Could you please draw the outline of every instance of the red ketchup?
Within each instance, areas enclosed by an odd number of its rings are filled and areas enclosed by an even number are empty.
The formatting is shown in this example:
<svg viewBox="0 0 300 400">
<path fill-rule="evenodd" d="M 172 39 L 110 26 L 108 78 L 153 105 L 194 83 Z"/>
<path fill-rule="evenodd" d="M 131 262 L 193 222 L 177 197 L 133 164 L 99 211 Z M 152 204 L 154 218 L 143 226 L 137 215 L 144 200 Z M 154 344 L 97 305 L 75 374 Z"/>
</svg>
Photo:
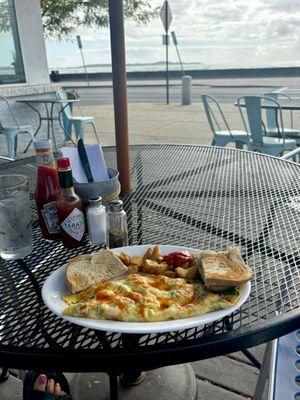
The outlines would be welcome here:
<svg viewBox="0 0 300 400">
<path fill-rule="evenodd" d="M 50 140 L 42 140 L 34 142 L 34 144 L 36 151 L 37 175 L 37 181 L 36 185 L 35 196 L 38 213 L 40 229 L 43 237 L 48 240 L 56 240 L 60 238 L 60 229 L 56 204 L 59 192 L 58 175 L 52 151 L 51 142 Z"/>
<path fill-rule="evenodd" d="M 179 251 L 177 252 L 173 252 L 163 257 L 165 262 L 169 265 L 174 265 L 172 266 L 178 267 L 184 264 L 193 262 L 193 260 L 190 254 L 186 251 Z"/>
</svg>

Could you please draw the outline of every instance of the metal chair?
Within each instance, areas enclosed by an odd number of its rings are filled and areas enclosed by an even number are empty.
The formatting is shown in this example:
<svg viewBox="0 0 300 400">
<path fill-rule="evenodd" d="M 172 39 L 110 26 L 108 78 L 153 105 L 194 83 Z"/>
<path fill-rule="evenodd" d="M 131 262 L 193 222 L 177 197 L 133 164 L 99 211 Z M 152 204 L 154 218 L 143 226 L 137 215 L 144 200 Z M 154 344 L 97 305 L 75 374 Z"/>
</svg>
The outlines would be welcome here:
<svg viewBox="0 0 300 400">
<path fill-rule="evenodd" d="M 276 110 L 272 109 L 266 109 L 266 135 L 272 137 L 279 137 L 278 129 L 277 125 Z M 294 129 L 293 126 L 293 113 L 291 109 L 290 114 L 290 127 L 285 127 L 284 130 L 285 136 L 296 140 L 298 147 L 300 144 L 300 130 Z M 267 97 L 276 100 L 280 98 L 291 100 L 290 96 L 286 94 L 278 92 L 270 92 L 262 94 L 263 97 Z"/>
<path fill-rule="evenodd" d="M 254 394 L 253 400 L 262 400 L 264 390 L 266 383 L 267 378 L 268 380 L 268 400 L 286 400 L 291 399 L 296 400 L 300 400 L 299 381 L 300 357 L 299 353 L 300 339 L 300 330 L 298 330 L 267 343 L 260 372 Z"/>
<path fill-rule="evenodd" d="M 286 139 L 285 136 L 283 125 L 282 111 L 279 103 L 275 100 L 270 98 L 259 96 L 242 96 L 237 101 L 240 113 L 245 129 L 250 136 L 249 145 L 249 150 L 255 151 L 274 156 L 280 156 L 286 151 L 293 150 L 296 146 L 296 141 L 292 139 Z M 263 126 L 264 124 L 262 119 L 261 106 L 263 99 L 269 102 L 277 111 L 279 116 L 278 120 L 278 124 L 279 138 L 264 136 Z M 242 108 L 244 108 L 245 106 L 248 119 L 248 124 L 246 124 Z"/>
<path fill-rule="evenodd" d="M 242 149 L 244 145 L 247 145 L 249 141 L 249 136 L 247 132 L 243 131 L 235 130 L 231 130 L 227 122 L 219 104 L 215 98 L 211 96 L 207 95 L 202 95 L 201 97 L 209 124 L 213 134 L 213 138 L 212 145 L 220 146 L 225 147 L 228 143 L 233 142 L 236 144 L 236 148 Z M 217 112 L 218 118 L 213 111 L 214 108 Z M 221 130 L 221 125 L 225 126 L 225 130 Z"/>
<path fill-rule="evenodd" d="M 10 159 L 14 159 L 17 151 L 17 146 L 18 142 L 17 139 L 17 135 L 21 133 L 23 134 L 26 133 L 30 134 L 33 141 L 34 141 L 34 137 L 32 127 L 29 125 L 20 125 L 16 116 L 8 100 L 4 96 L 0 95 L 0 99 L 5 103 L 9 111 L 13 121 L 12 123 L 8 124 L 0 121 L 0 133 L 4 134 L 7 140 L 8 156 Z"/>
<path fill-rule="evenodd" d="M 96 137 L 97 142 L 100 143 L 96 126 L 95 118 L 91 116 L 83 116 L 81 108 L 79 103 L 78 105 L 81 116 L 74 116 L 73 114 L 72 103 L 68 103 L 67 99 L 76 99 L 78 98 L 74 92 L 70 91 L 62 90 L 58 90 L 56 94 L 59 100 L 67 101 L 63 105 L 62 115 L 63 119 L 63 123 L 65 131 L 65 141 L 69 140 L 72 136 L 72 126 L 74 126 L 75 130 L 76 139 L 82 138 L 84 141 L 84 130 L 87 125 L 92 125 L 94 133 Z"/>
</svg>

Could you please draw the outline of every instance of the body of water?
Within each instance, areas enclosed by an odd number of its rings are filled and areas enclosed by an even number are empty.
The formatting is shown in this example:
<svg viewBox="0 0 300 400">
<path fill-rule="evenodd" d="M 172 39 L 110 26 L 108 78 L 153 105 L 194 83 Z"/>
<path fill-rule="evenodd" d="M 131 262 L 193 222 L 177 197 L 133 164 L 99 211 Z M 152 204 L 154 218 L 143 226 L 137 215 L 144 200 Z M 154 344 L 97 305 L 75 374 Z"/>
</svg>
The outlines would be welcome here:
<svg viewBox="0 0 300 400">
<path fill-rule="evenodd" d="M 273 63 L 265 63 L 260 65 L 256 64 L 244 66 L 238 65 L 219 64 L 219 65 L 214 64 L 200 63 L 183 63 L 183 67 L 185 71 L 206 70 L 230 69 L 243 68 L 247 69 L 281 67 L 283 68 L 288 67 L 296 67 L 300 66 L 300 59 L 298 64 L 298 62 L 293 63 L 289 62 L 276 63 L 276 65 Z M 127 72 L 141 72 L 164 71 L 166 67 L 165 62 L 150 63 L 128 64 L 126 65 Z M 87 71 L 90 73 L 111 73 L 112 71 L 111 65 L 107 64 L 101 64 L 97 65 L 87 65 Z M 76 67 L 60 68 L 49 68 L 49 70 L 57 70 L 61 73 L 69 74 L 76 73 L 84 73 L 84 69 L 83 66 L 74 66 Z M 177 71 L 181 70 L 180 64 L 172 62 L 173 63 L 169 63 L 169 71 Z"/>
</svg>

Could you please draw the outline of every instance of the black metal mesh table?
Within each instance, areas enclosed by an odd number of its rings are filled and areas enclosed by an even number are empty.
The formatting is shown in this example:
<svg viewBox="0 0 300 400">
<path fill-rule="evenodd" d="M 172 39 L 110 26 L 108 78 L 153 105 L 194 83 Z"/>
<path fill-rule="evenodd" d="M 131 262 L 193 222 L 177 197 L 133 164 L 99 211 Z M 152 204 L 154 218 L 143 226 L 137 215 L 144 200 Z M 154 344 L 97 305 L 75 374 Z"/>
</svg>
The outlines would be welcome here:
<svg viewBox="0 0 300 400">
<path fill-rule="evenodd" d="M 46 277 L 70 258 L 83 251 L 91 252 L 96 249 L 89 245 L 69 251 L 59 243 L 49 243 L 41 238 L 32 194 L 32 203 L 34 223 L 34 249 L 32 254 L 21 261 L 9 262 L 0 261 L 0 301 L 1 305 L 0 348 L 1 365 L 26 369 L 43 368 L 67 371 L 98 371 L 119 373 L 133 368 L 145 370 L 167 365 L 202 359 L 243 349 L 265 342 L 295 329 L 300 325 L 299 300 L 300 278 L 299 274 L 300 260 L 299 248 L 300 228 L 300 165 L 255 153 L 212 147 L 180 145 L 140 145 L 131 147 L 132 193 L 123 199 L 129 220 L 130 244 L 152 243 L 180 245 L 204 249 L 226 250 L 231 243 L 239 246 L 243 256 L 254 272 L 250 297 L 242 307 L 232 315 L 215 323 L 184 331 L 147 335 L 122 335 L 111 332 L 94 331 L 71 324 L 53 315 L 43 304 L 40 293 L 41 287 Z M 0 174 L 22 173 L 28 175 L 33 193 L 35 184 L 35 158 L 31 158 L 0 165 Z M 115 148 L 107 147 L 104 151 L 108 166 L 115 167 Z"/>
</svg>

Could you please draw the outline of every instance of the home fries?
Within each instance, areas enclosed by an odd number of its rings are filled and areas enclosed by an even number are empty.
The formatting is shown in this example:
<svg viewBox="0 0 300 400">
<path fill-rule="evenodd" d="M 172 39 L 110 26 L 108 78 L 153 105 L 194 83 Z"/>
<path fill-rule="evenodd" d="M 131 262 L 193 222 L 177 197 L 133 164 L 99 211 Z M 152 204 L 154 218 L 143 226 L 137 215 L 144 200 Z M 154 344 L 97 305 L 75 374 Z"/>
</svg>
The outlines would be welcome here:
<svg viewBox="0 0 300 400">
<path fill-rule="evenodd" d="M 230 307 L 236 304 L 240 295 L 240 286 L 252 278 L 251 269 L 245 264 L 237 248 L 231 246 L 227 252 L 201 252 L 191 255 L 185 251 L 179 251 L 164 255 L 160 253 L 159 247 L 155 245 L 153 249 L 149 248 L 143 256 L 138 255 L 132 256 L 122 253 L 118 256 L 108 249 L 101 250 L 93 255 L 84 255 L 76 257 L 68 262 L 66 273 L 66 281 L 72 294 L 62 297 L 67 304 L 63 314 L 70 316 L 131 322 L 148 322 L 163 321 L 186 318 Z"/>
</svg>

